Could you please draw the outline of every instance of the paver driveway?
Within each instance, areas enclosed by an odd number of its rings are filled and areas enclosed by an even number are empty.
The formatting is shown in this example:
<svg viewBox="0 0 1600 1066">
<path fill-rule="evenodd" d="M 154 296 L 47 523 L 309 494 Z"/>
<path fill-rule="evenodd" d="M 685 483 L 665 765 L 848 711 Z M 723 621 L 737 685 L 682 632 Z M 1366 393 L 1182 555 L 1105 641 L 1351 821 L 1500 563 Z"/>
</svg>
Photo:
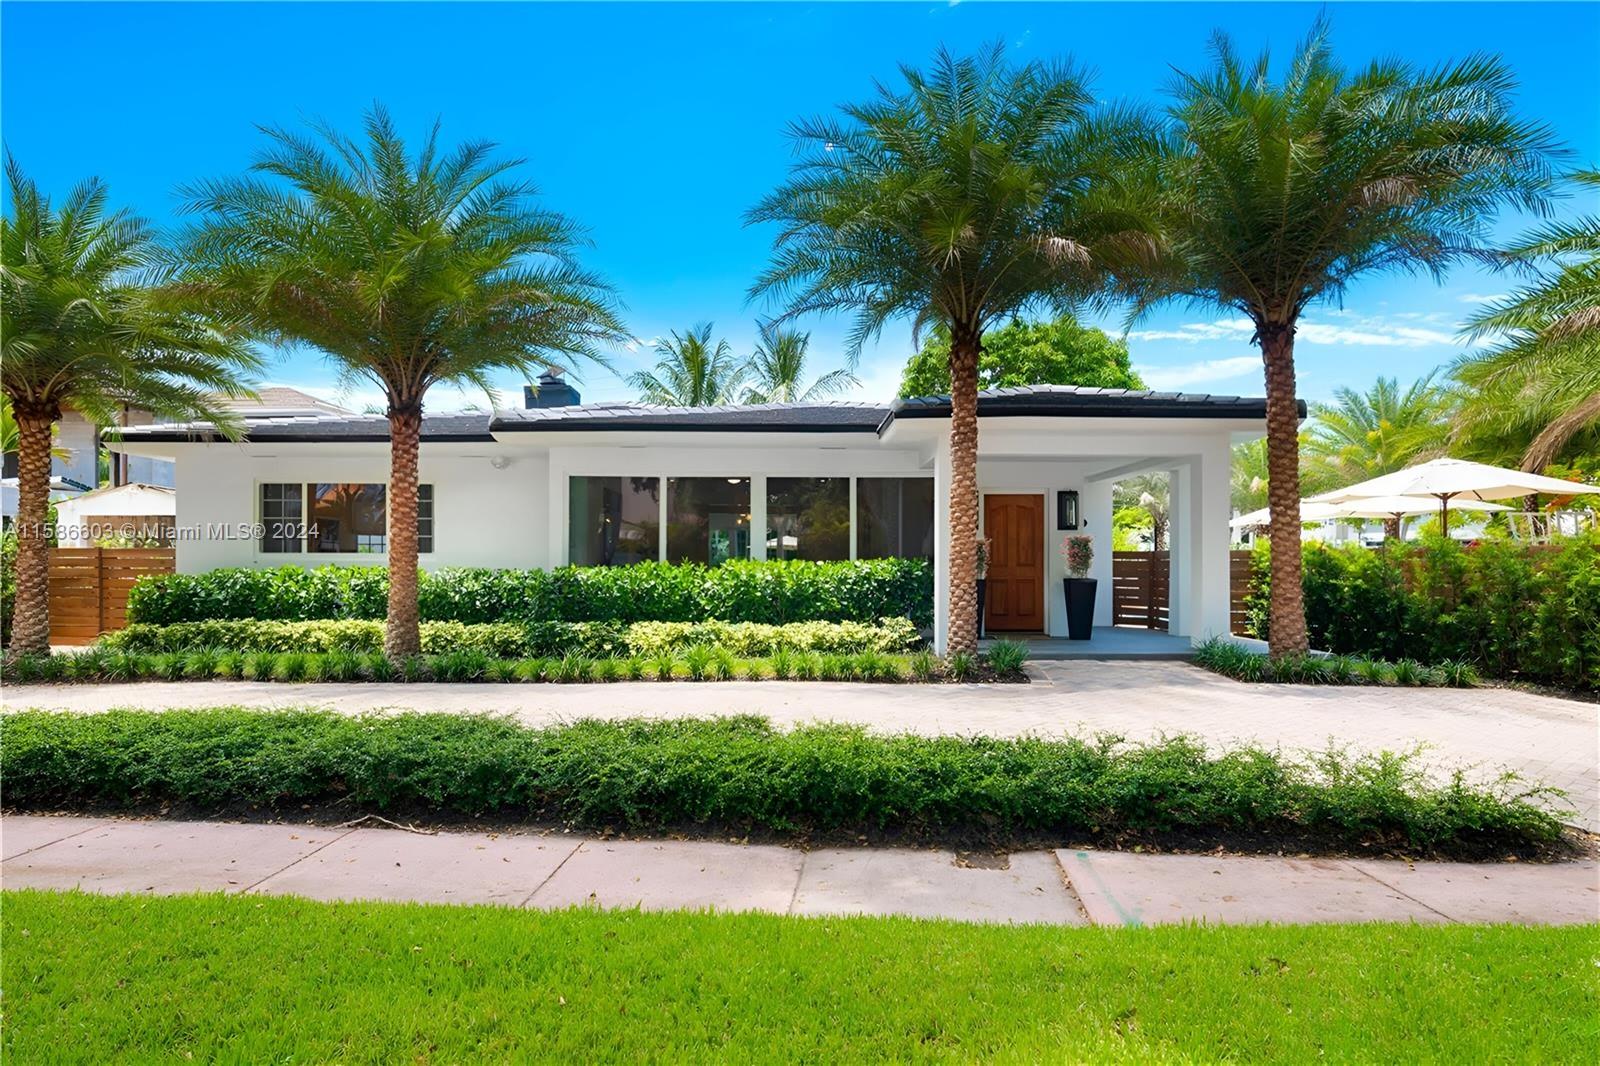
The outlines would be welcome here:
<svg viewBox="0 0 1600 1066">
<path fill-rule="evenodd" d="M 1425 743 L 1431 766 L 1468 765 L 1479 778 L 1506 768 L 1568 793 L 1576 824 L 1600 833 L 1600 705 L 1492 688 L 1471 690 L 1245 685 L 1180 662 L 1082 660 L 1034 664 L 1032 685 L 897 686 L 799 682 L 621 683 L 598 685 L 284 684 L 233 682 L 8 687 L 3 694 L 7 708 L 38 706 L 94 712 L 112 707 L 160 708 L 229 705 L 268 707 L 319 705 L 350 713 L 395 708 L 460 712 L 502 711 L 534 725 L 587 717 L 659 717 L 754 713 L 784 725 L 823 720 L 855 722 L 885 732 L 1060 736 L 1110 730 L 1136 740 L 1179 731 L 1219 744 L 1250 740 L 1287 749 L 1323 748 L 1331 741 L 1357 750 L 1402 749 Z"/>
</svg>

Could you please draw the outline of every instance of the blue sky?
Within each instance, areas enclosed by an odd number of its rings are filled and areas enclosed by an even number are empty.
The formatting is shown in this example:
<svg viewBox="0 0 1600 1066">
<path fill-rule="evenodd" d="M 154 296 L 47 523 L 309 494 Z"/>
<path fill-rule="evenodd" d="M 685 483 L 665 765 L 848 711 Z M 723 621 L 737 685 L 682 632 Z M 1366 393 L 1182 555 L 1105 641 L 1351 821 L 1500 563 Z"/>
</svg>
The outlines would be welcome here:
<svg viewBox="0 0 1600 1066">
<path fill-rule="evenodd" d="M 893 79 L 898 63 L 922 64 L 941 43 L 959 51 L 1002 39 L 1016 59 L 1071 56 L 1096 71 L 1102 97 L 1158 100 L 1172 68 L 1198 68 L 1212 30 L 1227 30 L 1244 50 L 1287 54 L 1321 9 L 1332 17 L 1336 47 L 1348 66 L 1394 54 L 1425 67 L 1484 50 L 1501 54 L 1519 74 L 1524 111 L 1554 126 L 1582 165 L 1600 165 L 1600 98 L 1593 81 L 1600 48 L 1600 4 L 1001 4 L 356 4 L 0 4 L 0 125 L 7 146 L 46 189 L 62 190 L 91 173 L 108 180 L 114 198 L 165 225 L 173 221 L 178 183 L 244 169 L 261 142 L 253 126 L 321 117 L 354 131 L 364 108 L 381 99 L 416 136 L 442 116 L 446 141 L 485 137 L 523 158 L 547 205 L 583 222 L 596 244 L 587 261 L 618 286 L 631 332 L 644 341 L 710 318 L 740 351 L 749 350 L 760 308 L 747 306 L 744 292 L 769 251 L 770 234 L 742 225 L 742 212 L 781 179 L 790 160 L 785 124 L 870 93 L 873 79 Z M 1413 378 L 1458 356 L 1457 324 L 1479 299 L 1507 290 L 1508 280 L 1461 269 L 1441 287 L 1422 279 L 1383 276 L 1357 285 L 1340 308 L 1316 308 L 1299 333 L 1301 393 L 1315 400 L 1341 385 L 1365 387 L 1379 374 Z M 1261 392 L 1259 362 L 1234 314 L 1183 309 L 1151 315 L 1130 336 L 1135 365 L 1158 387 L 1245 394 Z M 891 396 L 910 345 L 909 329 L 897 327 L 862 355 L 863 398 Z M 278 361 L 266 379 L 328 392 L 335 374 L 314 352 Z M 842 319 L 810 321 L 818 372 L 841 361 Z M 586 399 L 627 397 L 626 385 L 602 369 L 590 368 L 580 384 Z M 613 356 L 622 374 L 651 361 L 643 347 Z M 461 405 L 461 397 L 440 394 L 432 409 Z M 1496 228 L 1514 235 L 1522 223 L 1507 217 Z M 1563 214 L 1596 207 L 1569 200 Z"/>
</svg>

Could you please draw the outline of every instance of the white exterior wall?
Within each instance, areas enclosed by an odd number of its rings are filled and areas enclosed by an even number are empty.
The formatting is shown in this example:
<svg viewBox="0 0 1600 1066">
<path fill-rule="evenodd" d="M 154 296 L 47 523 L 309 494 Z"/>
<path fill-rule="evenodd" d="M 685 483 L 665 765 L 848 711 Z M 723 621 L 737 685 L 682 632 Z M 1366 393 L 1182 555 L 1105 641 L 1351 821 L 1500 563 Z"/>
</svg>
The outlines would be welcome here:
<svg viewBox="0 0 1600 1066">
<path fill-rule="evenodd" d="M 256 539 L 205 537 L 193 540 L 191 531 L 218 525 L 258 522 L 261 482 L 331 482 L 380 483 L 388 481 L 388 449 L 385 444 L 342 445 L 337 450 L 314 444 L 236 445 L 188 445 L 177 450 L 177 568 L 182 572 L 201 572 L 224 566 L 271 567 L 286 565 L 380 565 L 386 562 L 385 554 L 329 553 L 262 553 Z M 543 454 L 501 455 L 510 462 L 501 470 L 491 464 L 492 445 L 424 445 L 419 459 L 420 482 L 434 485 L 434 551 L 419 556 L 423 569 L 457 566 L 533 567 L 548 565 L 548 539 L 545 521 L 548 471 Z"/>
<path fill-rule="evenodd" d="M 435 486 L 435 551 L 422 557 L 424 566 L 555 567 L 568 560 L 568 476 L 750 477 L 752 530 L 764 530 L 768 476 L 886 477 L 927 476 L 935 480 L 935 645 L 943 650 L 948 624 L 948 429 L 942 419 L 894 424 L 882 438 L 871 434 L 653 433 L 641 431 L 506 437 L 496 442 L 422 445 L 420 479 Z M 978 477 L 980 493 L 1036 493 L 1044 496 L 1046 630 L 1061 637 L 1066 631 L 1056 493 L 1079 491 L 1080 531 L 1095 538 L 1096 625 L 1111 622 L 1111 489 L 1115 480 L 1144 469 L 1173 472 L 1172 632 L 1200 639 L 1228 630 L 1229 471 L 1231 438 L 1253 427 L 1225 420 L 985 418 L 980 427 Z M 389 451 L 385 443 L 144 446 L 138 452 L 176 456 L 178 568 L 187 573 L 229 566 L 383 564 L 383 554 L 265 554 L 252 538 L 193 537 L 193 530 L 257 522 L 261 482 L 386 482 Z M 765 556 L 765 536 L 751 537 L 752 556 Z"/>
</svg>

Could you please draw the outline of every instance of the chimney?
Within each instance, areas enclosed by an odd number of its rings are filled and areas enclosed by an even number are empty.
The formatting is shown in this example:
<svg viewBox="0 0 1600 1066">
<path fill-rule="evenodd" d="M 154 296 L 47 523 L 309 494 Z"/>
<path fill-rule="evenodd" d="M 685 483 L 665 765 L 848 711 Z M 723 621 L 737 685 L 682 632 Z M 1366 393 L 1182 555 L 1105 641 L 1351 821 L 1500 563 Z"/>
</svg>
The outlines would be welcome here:
<svg viewBox="0 0 1600 1066">
<path fill-rule="evenodd" d="M 527 409 L 573 406 L 580 404 L 580 393 L 565 381 L 562 369 L 552 368 L 539 375 L 537 388 L 530 385 L 524 385 L 524 402 Z"/>
</svg>

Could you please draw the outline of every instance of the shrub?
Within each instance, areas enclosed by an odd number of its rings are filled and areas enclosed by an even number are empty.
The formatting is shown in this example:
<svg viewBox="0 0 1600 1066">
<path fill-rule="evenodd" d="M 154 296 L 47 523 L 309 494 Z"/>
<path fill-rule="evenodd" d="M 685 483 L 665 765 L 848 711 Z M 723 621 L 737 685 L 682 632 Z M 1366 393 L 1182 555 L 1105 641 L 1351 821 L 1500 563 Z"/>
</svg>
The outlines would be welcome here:
<svg viewBox="0 0 1600 1066">
<path fill-rule="evenodd" d="M 878 559 L 843 562 L 732 561 L 712 569 L 694 564 L 642 563 L 624 567 L 568 567 L 550 571 L 452 568 L 419 575 L 419 609 L 423 620 L 469 623 L 553 621 L 575 622 L 698 621 L 715 620 L 777 624 L 800 621 L 874 621 L 886 616 L 907 618 L 923 629 L 932 623 L 932 566 L 927 560 Z M 294 620 L 382 619 L 386 612 L 387 572 L 381 567 L 283 567 L 275 569 L 227 568 L 200 574 L 176 574 L 142 579 L 129 594 L 129 620 L 155 624 L 235 619 Z"/>
<path fill-rule="evenodd" d="M 987 659 L 990 666 L 996 673 L 1003 676 L 1019 673 L 1027 656 L 1027 646 L 1021 642 L 1001 639 L 994 642 L 987 653 Z"/>
<path fill-rule="evenodd" d="M 535 656 L 559 657 L 571 653 L 597 658 L 633 654 L 649 655 L 696 646 L 717 646 L 738 657 L 764 657 L 778 649 L 901 653 L 919 644 L 918 632 L 908 619 L 887 617 L 874 624 L 855 622 L 804 622 L 778 626 L 756 623 L 640 622 L 628 626 L 609 622 L 468 623 L 454 622 L 422 622 L 422 653 L 440 655 L 468 649 L 496 659 Z M 384 623 L 370 620 L 269 621 L 223 620 L 159 625 L 136 623 L 100 637 L 99 647 L 130 652 L 185 652 L 198 649 L 289 652 L 371 652 L 383 649 Z"/>
<path fill-rule="evenodd" d="M 254 807 L 300 813 L 303 806 L 339 801 L 342 813 L 365 811 L 542 821 L 646 831 L 743 828 L 786 834 L 883 832 L 903 836 L 1055 839 L 1145 831 L 1260 835 L 1275 848 L 1285 836 L 1308 838 L 1314 847 L 1366 844 L 1469 855 L 1553 846 L 1561 838 L 1560 823 L 1532 802 L 1543 794 L 1508 781 L 1474 789 L 1459 776 L 1431 784 L 1414 755 L 1349 756 L 1334 749 L 1303 763 L 1254 747 L 1213 754 L 1197 740 L 1177 736 L 1142 746 L 1072 739 L 886 736 L 836 724 L 779 731 L 760 718 L 578 723 L 535 730 L 502 718 L 414 714 L 350 717 L 330 712 L 218 709 L 158 713 L 117 711 L 87 715 L 30 711 L 0 716 L 7 805 L 20 809 L 136 809 L 181 804 L 199 812 Z"/>
<path fill-rule="evenodd" d="M 1379 550 L 1308 543 L 1303 547 L 1303 578 L 1308 632 L 1312 646 L 1334 653 L 1392 660 L 1411 658 L 1428 667 L 1449 662 L 1472 663 L 1487 676 L 1538 681 L 1581 689 L 1600 689 L 1600 534 L 1590 534 L 1543 546 L 1529 546 L 1499 537 L 1468 545 L 1434 536 L 1416 544 L 1391 545 Z M 1254 632 L 1267 633 L 1270 577 L 1264 543 L 1254 555 L 1254 577 L 1247 604 Z"/>
<path fill-rule="evenodd" d="M 1392 684 L 1404 686 L 1443 685 L 1470 687 L 1479 683 L 1478 673 L 1468 664 L 1446 662 L 1432 668 L 1409 658 L 1391 663 L 1365 658 L 1302 656 L 1288 656 L 1276 660 L 1232 642 L 1214 639 L 1201 644 L 1196 650 L 1194 660 L 1197 665 L 1240 681 L 1315 684 Z"/>
</svg>

